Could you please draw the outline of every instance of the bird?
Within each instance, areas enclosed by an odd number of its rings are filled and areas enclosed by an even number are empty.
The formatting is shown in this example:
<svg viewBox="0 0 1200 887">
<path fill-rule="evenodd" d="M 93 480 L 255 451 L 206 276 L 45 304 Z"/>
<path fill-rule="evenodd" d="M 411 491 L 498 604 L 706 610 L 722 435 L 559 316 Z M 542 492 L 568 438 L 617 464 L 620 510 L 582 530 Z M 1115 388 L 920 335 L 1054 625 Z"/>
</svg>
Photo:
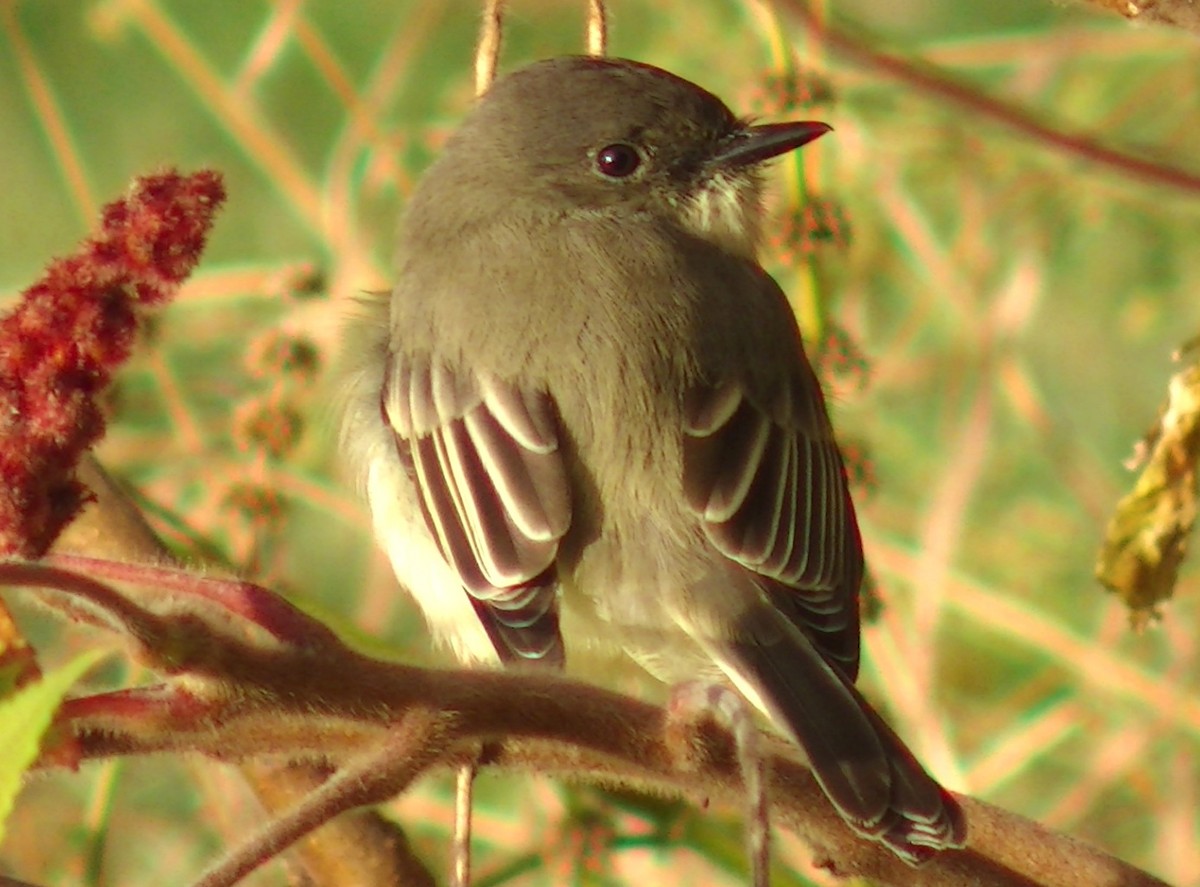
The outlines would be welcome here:
<svg viewBox="0 0 1200 887">
<path fill-rule="evenodd" d="M 860 655 L 859 596 L 865 561 L 856 514 L 824 397 L 784 291 L 760 265 L 765 163 L 831 131 L 815 120 L 760 125 L 736 115 L 717 96 L 660 68 L 627 59 L 565 56 L 535 62 L 501 78 L 485 93 L 419 180 L 401 220 L 396 285 L 386 305 L 370 313 L 349 388 L 341 443 L 369 502 L 377 539 L 437 635 L 464 664 L 562 669 L 598 651 L 628 657 L 668 684 L 701 675 L 732 688 L 804 751 L 819 785 L 848 826 L 913 864 L 965 843 L 965 822 L 956 800 L 933 779 L 855 687 Z"/>
</svg>

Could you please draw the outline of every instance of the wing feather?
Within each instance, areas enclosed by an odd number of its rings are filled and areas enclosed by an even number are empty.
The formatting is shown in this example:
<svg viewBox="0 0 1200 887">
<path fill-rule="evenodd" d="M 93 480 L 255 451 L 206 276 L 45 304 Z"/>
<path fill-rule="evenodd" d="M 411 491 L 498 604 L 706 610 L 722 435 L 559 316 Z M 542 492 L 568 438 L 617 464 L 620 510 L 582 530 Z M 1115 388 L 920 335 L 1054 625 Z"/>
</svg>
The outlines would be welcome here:
<svg viewBox="0 0 1200 887">
<path fill-rule="evenodd" d="M 829 426 L 807 400 L 821 395 L 797 382 L 795 391 L 771 412 L 752 402 L 741 387 L 729 384 L 694 390 L 685 398 L 684 435 L 684 492 L 710 540 L 720 552 L 761 577 L 761 585 L 785 614 L 852 678 L 858 667 L 858 594 L 862 576 L 862 552 L 843 465 Z"/>
<path fill-rule="evenodd" d="M 564 653 L 558 621 L 556 562 L 559 541 L 570 526 L 571 506 L 566 470 L 558 445 L 556 412 L 548 394 L 523 390 L 500 380 L 479 377 L 421 356 L 403 359 L 393 353 L 380 407 L 392 429 L 396 450 L 418 490 L 422 512 L 437 546 L 457 575 L 502 659 L 525 659 L 561 664 Z"/>
<path fill-rule="evenodd" d="M 798 474 L 799 466 L 798 443 L 794 438 L 785 438 L 784 470 L 780 483 L 782 495 L 779 502 L 779 526 L 774 545 L 769 555 L 760 566 L 761 571 L 767 575 L 777 574 L 791 557 L 796 546 L 798 491 Z"/>
<path fill-rule="evenodd" d="M 557 450 L 558 443 L 553 411 L 548 408 L 548 398 L 531 394 L 511 385 L 504 385 L 493 379 L 485 378 L 480 381 L 480 389 L 488 410 L 521 447 L 537 454 L 548 454 Z"/>
<path fill-rule="evenodd" d="M 728 468 L 715 476 L 705 510 L 705 519 L 714 524 L 727 524 L 743 509 L 747 496 L 761 466 L 769 438 L 770 427 L 765 417 L 743 408 L 737 411 L 718 436 L 723 450 L 728 460 Z M 744 521 L 740 529 L 749 530 Z"/>
</svg>

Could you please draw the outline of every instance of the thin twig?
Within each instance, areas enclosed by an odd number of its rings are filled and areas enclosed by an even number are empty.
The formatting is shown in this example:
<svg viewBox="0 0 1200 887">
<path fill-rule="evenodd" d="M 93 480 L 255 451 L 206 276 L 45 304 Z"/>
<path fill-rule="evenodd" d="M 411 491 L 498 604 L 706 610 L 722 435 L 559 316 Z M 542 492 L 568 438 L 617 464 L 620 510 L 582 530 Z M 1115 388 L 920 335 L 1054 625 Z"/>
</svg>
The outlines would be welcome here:
<svg viewBox="0 0 1200 887">
<path fill-rule="evenodd" d="M 475 92 L 477 97 L 483 95 L 490 87 L 495 79 L 501 47 L 503 30 L 504 0 L 485 0 L 482 24 L 475 59 Z"/>
<path fill-rule="evenodd" d="M 588 13 L 586 42 L 588 55 L 599 57 L 607 56 L 608 36 L 608 18 L 605 0 L 588 0 Z"/>
<path fill-rule="evenodd" d="M 344 768 L 307 796 L 294 808 L 268 823 L 259 834 L 236 849 L 197 880 L 195 887 L 228 887 L 273 858 L 300 839 L 339 814 L 358 807 L 381 803 L 401 792 L 442 753 L 442 736 L 448 721 L 436 712 L 418 709 L 409 713 L 404 722 L 391 731 L 387 742 L 376 752 Z"/>
<path fill-rule="evenodd" d="M 473 760 L 460 766 L 456 774 L 455 815 L 452 848 L 452 860 L 451 887 L 469 887 L 471 868 L 471 849 L 473 790 L 478 764 Z"/>
</svg>

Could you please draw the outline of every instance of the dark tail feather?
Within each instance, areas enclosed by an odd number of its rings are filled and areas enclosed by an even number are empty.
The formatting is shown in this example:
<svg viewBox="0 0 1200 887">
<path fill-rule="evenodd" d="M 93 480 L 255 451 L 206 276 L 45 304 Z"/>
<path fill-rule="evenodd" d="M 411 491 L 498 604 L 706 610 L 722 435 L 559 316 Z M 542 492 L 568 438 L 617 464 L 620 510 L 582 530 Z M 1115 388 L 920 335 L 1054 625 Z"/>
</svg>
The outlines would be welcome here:
<svg viewBox="0 0 1200 887">
<path fill-rule="evenodd" d="M 923 862 L 939 850 L 965 846 L 966 824 L 957 802 L 927 774 L 911 752 L 840 671 L 828 663 L 795 626 L 775 624 L 774 630 L 753 632 L 754 639 L 731 643 L 728 667 L 737 674 L 738 683 L 755 688 L 770 716 L 793 736 L 808 756 L 814 775 L 839 814 L 860 834 L 881 842 L 911 864 Z"/>
</svg>

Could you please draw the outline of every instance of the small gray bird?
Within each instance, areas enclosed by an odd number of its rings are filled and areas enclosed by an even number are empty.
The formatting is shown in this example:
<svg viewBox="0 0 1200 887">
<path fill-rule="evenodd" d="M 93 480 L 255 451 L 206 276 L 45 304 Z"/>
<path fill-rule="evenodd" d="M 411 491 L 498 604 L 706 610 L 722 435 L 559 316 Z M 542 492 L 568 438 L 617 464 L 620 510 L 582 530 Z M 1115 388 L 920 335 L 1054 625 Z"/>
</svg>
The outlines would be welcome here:
<svg viewBox="0 0 1200 887">
<path fill-rule="evenodd" d="M 815 121 L 750 126 L 713 95 L 660 69 L 626 60 L 566 57 L 536 63 L 495 83 L 415 188 L 401 231 L 398 284 L 356 374 L 342 439 L 369 498 L 378 539 L 434 629 L 464 662 L 539 663 L 560 667 L 577 652 L 619 648 L 667 682 L 707 675 L 731 684 L 802 747 L 823 790 L 847 823 L 912 863 L 964 842 L 965 824 L 955 800 L 936 784 L 856 690 L 863 552 L 846 478 L 822 396 L 784 293 L 756 261 L 762 223 L 760 166 L 830 130 Z"/>
</svg>

